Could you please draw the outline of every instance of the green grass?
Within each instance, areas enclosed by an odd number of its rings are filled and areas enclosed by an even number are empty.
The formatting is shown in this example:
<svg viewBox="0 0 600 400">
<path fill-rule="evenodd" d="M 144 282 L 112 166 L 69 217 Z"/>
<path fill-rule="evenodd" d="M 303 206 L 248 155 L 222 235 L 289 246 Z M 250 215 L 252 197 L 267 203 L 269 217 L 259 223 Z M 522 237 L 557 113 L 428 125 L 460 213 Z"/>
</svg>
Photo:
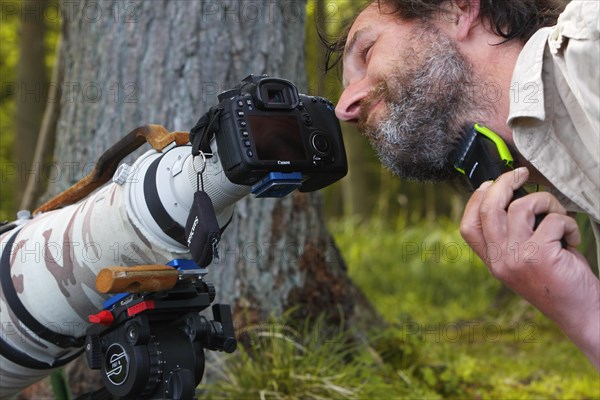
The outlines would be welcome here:
<svg viewBox="0 0 600 400">
<path fill-rule="evenodd" d="M 455 226 L 443 220 L 435 224 L 410 226 L 394 228 L 387 227 L 381 222 L 374 222 L 367 225 L 360 225 L 350 221 L 333 224 L 332 231 L 349 267 L 349 274 L 390 322 L 402 322 L 406 314 L 418 322 L 432 322 L 462 319 L 483 314 L 489 307 L 500 285 L 490 277 L 485 267 L 461 238 Z"/>
<path fill-rule="evenodd" d="M 488 273 L 484 265 L 473 256 L 461 239 L 455 224 L 443 221 L 415 226 L 390 226 L 380 222 L 363 225 L 348 221 L 332 224 L 331 229 L 348 264 L 350 275 L 389 323 L 389 328 L 357 338 L 352 329 L 335 329 L 333 334 L 323 335 L 322 320 L 298 329 L 289 328 L 295 323 L 284 318 L 270 323 L 253 333 L 245 349 L 239 350 L 223 365 L 216 366 L 223 379 L 212 385 L 200 387 L 203 394 L 211 398 L 299 399 L 381 399 L 414 398 L 525 399 L 600 399 L 600 376 L 587 360 L 553 324 L 527 304 L 512 295 L 498 303 L 497 295 L 502 287 Z"/>
<path fill-rule="evenodd" d="M 430 394 L 427 388 L 412 387 L 410 382 L 400 379 L 398 374 L 386 365 L 368 344 L 359 342 L 345 331 L 335 329 L 333 333 L 320 321 L 314 321 L 301 330 L 292 328 L 293 322 L 287 323 L 283 321 L 273 321 L 253 331 L 249 340 L 250 345 L 240 349 L 224 365 L 208 366 L 222 378 L 213 384 L 200 387 L 200 397 L 212 399 L 320 399 L 349 399 L 401 397 L 410 396 L 416 393 L 423 395 Z"/>
</svg>

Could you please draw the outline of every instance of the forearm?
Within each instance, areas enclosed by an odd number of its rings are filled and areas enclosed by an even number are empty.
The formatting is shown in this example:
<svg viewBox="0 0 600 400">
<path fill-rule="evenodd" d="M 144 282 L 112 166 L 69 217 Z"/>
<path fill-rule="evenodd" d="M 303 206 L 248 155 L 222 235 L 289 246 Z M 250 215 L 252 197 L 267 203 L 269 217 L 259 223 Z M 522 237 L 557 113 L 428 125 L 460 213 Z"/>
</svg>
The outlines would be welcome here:
<svg viewBox="0 0 600 400">
<path fill-rule="evenodd" d="M 592 295 L 582 312 L 576 315 L 572 315 L 573 319 L 565 320 L 554 320 L 561 329 L 586 356 L 595 367 L 600 371 L 600 282 L 596 277 L 595 284 L 595 289 L 591 291 Z"/>
</svg>

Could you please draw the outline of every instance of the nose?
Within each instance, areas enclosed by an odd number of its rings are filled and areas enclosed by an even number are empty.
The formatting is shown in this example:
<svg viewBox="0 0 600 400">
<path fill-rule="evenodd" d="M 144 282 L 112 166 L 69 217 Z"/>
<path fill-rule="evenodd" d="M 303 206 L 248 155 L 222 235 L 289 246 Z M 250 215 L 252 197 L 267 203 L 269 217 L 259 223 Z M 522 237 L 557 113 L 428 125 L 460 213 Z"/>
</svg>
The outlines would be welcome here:
<svg viewBox="0 0 600 400">
<path fill-rule="evenodd" d="M 361 104 L 364 98 L 368 95 L 368 91 L 360 88 L 355 85 L 349 85 L 342 93 L 335 110 L 337 118 L 348 123 L 357 123 L 361 112 Z"/>
</svg>

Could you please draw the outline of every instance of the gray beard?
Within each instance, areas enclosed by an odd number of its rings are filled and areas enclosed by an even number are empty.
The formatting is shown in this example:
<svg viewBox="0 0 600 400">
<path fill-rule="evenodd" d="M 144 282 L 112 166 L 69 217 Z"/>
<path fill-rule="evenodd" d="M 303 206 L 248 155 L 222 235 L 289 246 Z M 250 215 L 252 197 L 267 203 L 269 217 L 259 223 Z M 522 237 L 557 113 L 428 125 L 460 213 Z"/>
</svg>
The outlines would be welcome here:
<svg viewBox="0 0 600 400">
<path fill-rule="evenodd" d="M 396 71 L 372 93 L 366 101 L 366 105 L 383 97 L 389 114 L 375 126 L 366 126 L 367 115 L 360 115 L 359 128 L 366 135 L 384 166 L 401 178 L 418 181 L 432 181 L 455 180 L 458 176 L 452 165 L 452 153 L 462 136 L 462 127 L 467 124 L 481 121 L 480 102 L 476 100 L 477 87 L 472 80 L 472 68 L 453 43 L 445 36 L 426 27 L 419 29 L 414 36 L 429 41 L 429 46 L 419 53 L 412 49 L 413 57 L 407 57 L 411 62 L 404 72 Z M 364 107 L 365 111 L 371 107 Z"/>
</svg>

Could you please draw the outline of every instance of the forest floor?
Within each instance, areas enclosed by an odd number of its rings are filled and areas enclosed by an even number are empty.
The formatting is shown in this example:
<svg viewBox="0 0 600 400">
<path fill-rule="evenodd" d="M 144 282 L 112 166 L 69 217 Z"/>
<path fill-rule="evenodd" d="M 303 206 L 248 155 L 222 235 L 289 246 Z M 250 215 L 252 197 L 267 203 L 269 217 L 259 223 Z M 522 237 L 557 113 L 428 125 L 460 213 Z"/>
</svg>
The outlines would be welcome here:
<svg viewBox="0 0 600 400">
<path fill-rule="evenodd" d="M 391 227 L 381 223 L 360 224 L 346 221 L 331 224 L 331 229 L 348 265 L 350 275 L 390 325 L 382 331 L 373 331 L 357 342 L 350 326 L 343 330 L 328 329 L 317 321 L 298 330 L 284 320 L 273 321 L 265 332 L 257 332 L 250 346 L 218 367 L 224 381 L 200 389 L 203 396 L 211 398 L 300 399 L 384 399 L 407 398 L 514 399 L 600 399 L 600 375 L 590 363 L 556 327 L 540 313 L 505 289 L 491 277 L 483 264 L 472 253 L 459 235 L 456 224 L 442 221 L 414 226 L 398 223 Z"/>
</svg>

